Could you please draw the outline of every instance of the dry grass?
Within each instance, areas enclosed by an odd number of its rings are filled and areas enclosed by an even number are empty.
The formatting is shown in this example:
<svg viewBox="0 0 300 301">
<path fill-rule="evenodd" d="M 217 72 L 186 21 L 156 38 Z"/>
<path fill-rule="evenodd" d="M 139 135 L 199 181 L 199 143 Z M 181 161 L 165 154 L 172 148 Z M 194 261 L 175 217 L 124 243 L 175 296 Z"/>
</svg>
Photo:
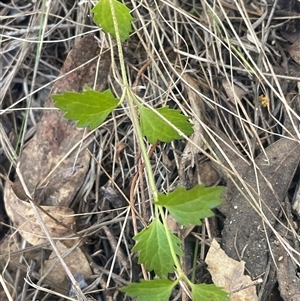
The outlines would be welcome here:
<svg viewBox="0 0 300 301">
<path fill-rule="evenodd" d="M 185 141 L 177 141 L 167 145 L 160 144 L 154 151 L 151 158 L 158 191 L 170 191 L 180 184 L 190 186 L 203 179 L 197 173 L 198 164 L 209 159 L 233 172 L 234 162 L 219 162 L 212 143 L 218 134 L 214 129 L 221 129 L 251 163 L 266 147 L 281 137 L 291 134 L 294 139 L 299 139 L 298 123 L 299 117 L 293 102 L 298 98 L 296 84 L 299 78 L 291 73 L 299 70 L 288 58 L 279 29 L 291 18 L 278 13 L 273 3 L 267 5 L 264 1 L 252 1 L 250 6 L 243 0 L 227 1 L 131 1 L 126 3 L 131 9 L 135 19 L 133 36 L 124 44 L 125 58 L 131 86 L 145 103 L 152 106 L 168 105 L 179 108 L 191 117 L 196 126 L 196 136 L 188 140 L 192 150 L 187 154 Z M 75 43 L 88 32 L 96 32 L 103 48 L 110 47 L 115 53 L 112 72 L 108 75 L 110 87 L 118 97 L 121 93 L 117 82 L 122 82 L 118 68 L 117 52 L 114 42 L 94 25 L 90 16 L 92 4 L 85 1 L 40 1 L 34 2 L 15 1 L 15 7 L 8 1 L 0 3 L 0 68 L 0 103 L 1 149 L 10 160 L 3 159 L 3 172 L 14 171 L 19 154 L 26 143 L 34 134 L 46 99 L 67 54 Z M 85 280 L 90 284 L 82 291 L 97 298 L 101 293 L 105 300 L 127 300 L 115 288 L 142 277 L 138 267 L 136 255 L 130 251 L 134 243 L 130 237 L 141 228 L 138 215 L 148 222 L 152 216 L 150 202 L 151 196 L 146 175 L 142 175 L 139 146 L 136 141 L 125 103 L 122 109 L 117 110 L 106 124 L 94 133 L 90 167 L 83 185 L 72 205 L 78 214 L 76 218 L 80 234 L 89 241 L 83 250 L 93 264 L 94 275 Z M 9 258 L 1 258 L 1 278 L 5 282 L 7 300 L 58 300 L 56 287 L 44 278 L 33 264 L 40 266 L 46 253 L 40 246 L 32 247 L 18 237 L 10 224 L 7 234 L 16 246 L 10 257 L 18 259 L 11 263 Z M 210 228 L 196 229 L 202 236 L 197 267 L 204 258 L 206 239 L 210 239 Z M 136 202 L 137 215 L 133 215 L 115 186 L 129 198 L 131 188 Z M 197 281 L 207 281 L 203 269 L 196 268 Z M 137 173 L 141 173 L 134 187 L 131 181 Z M 295 228 L 289 227 L 293 235 L 298 238 Z M 20 146 L 15 153 L 14 148 L 18 140 Z M 292 248 L 287 243 L 286 247 L 292 255 Z M 181 291 L 173 299 L 180 299 Z M 248 201 L 256 202 L 254 197 Z"/>
</svg>

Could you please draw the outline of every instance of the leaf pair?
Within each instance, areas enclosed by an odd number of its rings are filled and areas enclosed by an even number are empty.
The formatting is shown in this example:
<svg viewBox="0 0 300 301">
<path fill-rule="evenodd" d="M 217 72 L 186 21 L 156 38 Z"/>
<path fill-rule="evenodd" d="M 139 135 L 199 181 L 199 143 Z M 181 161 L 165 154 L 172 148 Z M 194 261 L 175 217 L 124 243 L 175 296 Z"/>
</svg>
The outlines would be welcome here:
<svg viewBox="0 0 300 301">
<path fill-rule="evenodd" d="M 200 218 L 204 218 L 213 216 L 213 213 L 211 209 L 221 204 L 222 201 L 220 197 L 223 190 L 223 187 L 204 187 L 203 185 L 199 185 L 189 190 L 179 187 L 167 195 L 159 194 L 158 200 L 155 204 L 166 208 L 177 222 L 184 226 L 195 225 L 201 225 Z M 157 219 L 151 223 L 149 227 L 143 230 L 133 238 L 138 241 L 132 251 L 139 252 L 139 263 L 143 263 L 148 271 L 154 271 L 160 278 L 167 278 L 169 273 L 174 272 L 174 266 L 175 264 L 171 254 L 170 247 L 175 251 L 176 255 L 182 256 L 184 255 L 178 245 L 183 242 L 178 237 L 171 233 L 169 233 L 171 238 L 172 246 L 169 245 L 167 234 L 163 224 Z"/>
<path fill-rule="evenodd" d="M 179 281 L 171 281 L 167 279 L 153 279 L 155 280 L 147 281 L 143 280 L 139 283 L 133 283 L 126 287 L 121 289 L 121 291 L 132 297 L 137 297 L 139 301 L 169 301 L 172 291 Z M 193 301 L 228 301 L 229 298 L 226 292 L 212 284 L 211 285 L 201 284 L 191 284 L 191 296 Z"/>
<path fill-rule="evenodd" d="M 77 120 L 77 127 L 90 127 L 90 129 L 95 129 L 105 121 L 108 116 L 119 104 L 120 100 L 114 97 L 111 91 L 107 90 L 103 92 L 94 91 L 88 88 L 86 88 L 82 93 L 72 92 L 66 92 L 63 94 L 52 96 L 57 107 L 66 112 L 64 117 L 73 120 Z M 182 115 L 179 110 L 170 109 L 167 107 L 157 109 L 157 112 L 163 116 L 167 121 L 163 120 L 160 116 L 153 111 L 139 104 L 141 130 L 142 128 L 142 134 L 147 137 L 150 143 L 154 143 L 158 140 L 165 142 L 169 142 L 175 139 L 179 139 L 183 137 L 170 124 L 179 129 L 184 135 L 190 135 L 193 131 L 192 124 L 188 122 L 189 117 Z"/>
<path fill-rule="evenodd" d="M 179 280 L 171 281 L 167 279 L 169 273 L 174 273 L 175 265 L 174 259 L 171 253 L 171 249 L 175 251 L 175 256 L 182 256 L 184 255 L 179 246 L 182 242 L 179 238 L 170 232 L 166 233 L 164 226 L 159 219 L 155 219 L 149 226 L 134 237 L 137 242 L 132 251 L 139 252 L 139 263 L 144 265 L 148 271 L 153 271 L 162 279 L 156 279 L 149 281 L 141 281 L 141 283 L 133 283 L 120 290 L 132 297 L 137 297 L 139 301 L 148 300 L 153 300 L 165 301 L 169 300 L 173 288 L 178 284 Z M 221 204 L 222 201 L 220 197 L 223 187 L 211 187 L 207 188 L 201 185 L 199 185 L 187 191 L 183 187 L 179 187 L 167 195 L 159 194 L 158 200 L 154 205 L 166 207 L 171 215 L 181 224 L 187 226 L 191 224 L 197 225 L 201 224 L 200 218 L 210 217 L 214 214 L 211 209 Z M 224 301 L 228 300 L 227 293 L 214 285 L 198 284 L 189 283 L 193 300 L 209 301 L 213 300 Z M 169 243 L 167 235 L 170 236 L 171 246 Z"/>
</svg>

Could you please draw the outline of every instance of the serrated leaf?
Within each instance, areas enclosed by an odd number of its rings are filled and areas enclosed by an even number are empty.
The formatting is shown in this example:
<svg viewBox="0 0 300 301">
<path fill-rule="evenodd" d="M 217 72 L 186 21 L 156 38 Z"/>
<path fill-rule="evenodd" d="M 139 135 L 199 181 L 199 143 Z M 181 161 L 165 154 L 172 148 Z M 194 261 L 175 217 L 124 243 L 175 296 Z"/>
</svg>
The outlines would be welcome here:
<svg viewBox="0 0 300 301">
<path fill-rule="evenodd" d="M 198 185 L 189 190 L 182 187 L 177 188 L 169 194 L 159 194 L 157 204 L 166 207 L 175 220 L 182 225 L 187 226 L 190 224 L 195 225 L 201 225 L 200 219 L 213 216 L 214 214 L 211 210 L 222 203 L 221 195 L 223 191 L 223 187 L 205 187 L 202 185 Z"/>
<path fill-rule="evenodd" d="M 162 278 L 166 278 L 168 274 L 174 271 L 174 262 L 170 251 L 170 247 L 168 243 L 167 236 L 164 228 L 162 224 L 159 220 L 154 220 L 149 227 L 144 229 L 133 238 L 137 242 L 132 250 L 135 252 L 140 252 L 138 263 L 144 263 L 147 270 L 150 271 L 154 270 L 157 275 Z M 183 242 L 180 239 L 170 232 L 172 242 L 174 250 L 177 255 L 183 256 L 183 251 L 177 246 Z"/>
<path fill-rule="evenodd" d="M 107 90 L 103 92 L 100 92 L 89 89 L 85 89 L 82 93 L 72 92 L 66 92 L 62 94 L 56 95 L 52 95 L 56 107 L 67 113 L 63 116 L 68 119 L 77 121 L 77 127 L 85 127 L 89 126 L 91 130 L 92 129 L 97 128 L 118 105 L 119 99 L 115 98 L 111 91 Z"/>
<path fill-rule="evenodd" d="M 170 142 L 176 139 L 182 139 L 182 136 L 171 126 L 153 111 L 143 106 L 139 106 L 141 128 L 143 136 L 146 136 L 149 142 L 153 144 L 158 140 L 165 142 Z M 170 109 L 168 106 L 160 108 L 156 110 L 167 119 L 183 133 L 186 135 L 189 135 L 193 133 L 193 125 L 188 122 L 189 117 L 181 114 L 180 110 Z"/>
<path fill-rule="evenodd" d="M 125 292 L 129 296 L 133 298 L 136 297 L 140 301 L 168 301 L 170 297 L 172 291 L 174 287 L 178 282 L 178 281 L 173 282 L 167 279 L 154 279 L 156 280 L 147 281 L 143 280 L 139 283 L 132 283 L 125 287 L 120 289 L 120 291 Z"/>
<path fill-rule="evenodd" d="M 228 301 L 230 300 L 228 294 L 222 289 L 218 287 L 213 284 L 208 285 L 206 284 L 191 284 L 192 294 L 192 300 L 195 301 Z"/>
<path fill-rule="evenodd" d="M 116 39 L 116 34 L 114 25 L 110 3 L 110 0 L 100 0 L 95 6 L 92 10 L 94 17 L 94 22 L 100 25 L 104 31 L 111 34 Z M 116 0 L 113 0 L 113 4 L 116 17 L 118 25 L 118 29 L 121 41 L 125 41 L 129 36 L 132 29 L 131 26 L 131 21 L 134 20 L 130 13 L 130 9 L 123 4 Z"/>
</svg>

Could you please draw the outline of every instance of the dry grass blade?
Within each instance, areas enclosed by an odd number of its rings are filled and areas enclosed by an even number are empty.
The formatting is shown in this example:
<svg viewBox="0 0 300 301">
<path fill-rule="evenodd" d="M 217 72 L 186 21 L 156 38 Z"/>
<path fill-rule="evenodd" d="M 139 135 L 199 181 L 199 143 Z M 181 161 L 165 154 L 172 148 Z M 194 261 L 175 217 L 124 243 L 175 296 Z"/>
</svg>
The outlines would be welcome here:
<svg viewBox="0 0 300 301">
<path fill-rule="evenodd" d="M 200 182 L 212 185 L 220 184 L 227 187 L 227 195 L 234 194 L 220 209 L 217 217 L 206 222 L 206 228 L 194 229 L 194 236 L 190 235 L 190 229 L 181 229 L 188 250 L 197 243 L 194 237 L 201 237 L 201 250 L 194 255 L 193 277 L 199 282 L 208 282 L 202 262 L 205 256 L 207 239 L 216 236 L 222 241 L 221 246 L 234 257 L 243 259 L 252 276 L 258 276 L 253 267 L 260 265 L 263 273 L 266 266 L 282 268 L 282 262 L 277 265 L 278 256 L 289 257 L 289 267 L 299 264 L 298 230 L 295 225 L 299 218 L 299 212 L 287 213 L 283 202 L 291 204 L 299 176 L 299 87 L 300 67 L 298 58 L 300 18 L 300 1 L 260 1 L 226 0 L 163 1 L 126 1 L 135 18 L 132 35 L 123 45 L 129 85 L 146 106 L 155 107 L 166 105 L 179 109 L 193 121 L 195 133 L 185 141 L 148 146 L 158 191 L 170 192 L 180 184 L 190 187 Z M 92 3 L 81 1 L 26 1 L 16 0 L 0 2 L 0 171 L 13 182 L 17 165 L 30 194 L 35 199 L 54 202 L 46 205 L 68 207 L 66 211 L 58 207 L 56 211 L 65 213 L 87 244 L 81 250 L 94 268 L 93 275 L 83 277 L 87 287 L 81 288 L 75 270 L 66 264 L 64 268 L 83 299 L 90 295 L 96 299 L 130 300 L 115 288 L 148 275 L 137 264 L 136 255 L 130 253 L 133 243 L 132 236 L 153 218 L 150 190 L 140 157 L 140 151 L 128 113 L 125 101 L 102 126 L 93 133 L 77 129 L 65 120 L 47 99 L 53 84 L 59 85 L 57 92 L 81 89 L 82 78 L 89 79 L 89 86 L 100 89 L 108 85 L 116 96 L 121 96 L 121 78 L 115 42 L 92 22 L 90 15 Z M 71 299 L 68 284 L 61 290 L 45 276 L 41 268 L 51 253 L 46 250 L 50 243 L 63 264 L 62 249 L 58 250 L 54 242 L 55 237 L 49 228 L 61 229 L 30 204 L 14 198 L 6 208 L 13 224 L 7 227 L 7 218 L 0 204 L 0 213 L 4 218 L 0 246 L 6 250 L 0 260 L 1 274 L 0 278 L 4 291 L 0 291 L 0 300 L 31 299 L 57 300 L 61 298 Z M 266 278 L 263 286 L 258 285 L 260 300 L 265 301 L 277 288 L 273 285 L 277 280 L 280 286 L 292 276 L 290 268 L 288 273 Z M 70 66 L 58 75 L 67 56 L 73 47 L 91 32 L 95 33 L 97 41 L 92 37 L 85 47 L 95 52 L 91 55 L 86 51 L 71 59 Z M 247 245 L 258 243 L 258 238 L 263 241 L 264 251 L 270 260 L 252 264 L 248 257 L 258 255 Z M 26 230 L 25 242 L 17 232 L 30 222 L 25 210 L 36 210 L 32 226 L 37 226 L 43 239 L 36 241 L 36 234 L 32 228 Z M 170 299 L 189 300 L 188 295 L 179 288 Z M 251 227 L 260 233 L 243 240 Z M 248 220 L 249 225 L 235 227 L 237 220 Z M 189 272 L 192 262 L 187 251 L 185 260 Z M 129 198 L 135 210 L 129 211 L 125 198 Z M 18 222 L 13 218 L 17 214 L 24 218 Z M 285 290 L 281 300 L 288 300 Z M 6 200 L 10 186 L 6 183 Z M 71 233 L 60 233 L 61 239 Z"/>
</svg>

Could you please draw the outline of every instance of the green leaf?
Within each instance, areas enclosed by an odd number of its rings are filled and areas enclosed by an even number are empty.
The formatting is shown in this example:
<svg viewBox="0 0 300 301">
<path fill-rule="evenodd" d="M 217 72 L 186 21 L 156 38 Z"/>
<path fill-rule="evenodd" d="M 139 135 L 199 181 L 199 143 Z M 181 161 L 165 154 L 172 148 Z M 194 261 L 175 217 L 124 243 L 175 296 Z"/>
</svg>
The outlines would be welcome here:
<svg viewBox="0 0 300 301">
<path fill-rule="evenodd" d="M 168 301 L 170 297 L 172 291 L 174 287 L 178 282 L 178 281 L 173 282 L 167 279 L 154 279 L 156 280 L 147 281 L 143 280 L 139 283 L 132 283 L 125 287 L 120 289 L 120 291 L 125 292 L 129 296 L 134 298 L 135 296 L 140 301 Z"/>
<path fill-rule="evenodd" d="M 154 270 L 157 275 L 162 278 L 166 278 L 168 274 L 174 271 L 174 262 L 170 251 L 170 247 L 168 243 L 167 236 L 164 228 L 162 224 L 159 220 L 154 220 L 149 227 L 144 229 L 133 238 L 137 242 L 132 250 L 135 252 L 140 252 L 139 257 L 139 264 L 144 263 L 147 270 L 150 271 Z M 177 255 L 183 256 L 182 250 L 179 248 L 178 244 L 183 243 L 180 239 L 170 232 L 172 242 L 174 250 Z"/>
<path fill-rule="evenodd" d="M 52 95 L 56 107 L 66 112 L 64 116 L 65 118 L 78 121 L 77 124 L 78 127 L 86 127 L 88 126 L 92 129 L 97 128 L 118 105 L 119 99 L 115 98 L 111 91 L 107 90 L 103 92 L 94 91 L 89 89 L 85 89 L 82 93 L 72 92 L 66 92 L 62 94 L 58 95 Z"/>
<path fill-rule="evenodd" d="M 222 203 L 222 199 L 220 197 L 223 191 L 223 187 L 205 187 L 202 185 L 198 185 L 187 191 L 184 187 L 179 187 L 167 195 L 163 194 L 158 194 L 158 200 L 156 204 L 166 207 L 169 211 L 176 221 L 185 226 L 188 226 L 189 224 L 196 225 L 201 225 L 200 219 L 213 216 L 214 214 L 210 209 L 214 208 Z"/>
<path fill-rule="evenodd" d="M 228 301 L 230 300 L 228 295 L 223 289 L 219 288 L 213 284 L 208 285 L 206 284 L 191 284 L 192 294 L 192 300 L 195 301 Z"/>
<path fill-rule="evenodd" d="M 116 34 L 113 20 L 111 8 L 110 4 L 110 0 L 100 0 L 95 6 L 92 10 L 94 17 L 94 22 L 101 25 L 102 29 L 106 32 L 111 34 L 116 39 Z M 119 34 L 120 36 L 121 42 L 125 41 L 129 36 L 132 29 L 131 27 L 131 23 L 134 19 L 130 13 L 130 9 L 123 4 L 116 0 L 113 0 L 113 4 L 116 16 L 118 27 Z"/>
<path fill-rule="evenodd" d="M 140 115 L 140 119 L 142 134 L 147 137 L 148 141 L 153 144 L 158 140 L 165 142 L 170 142 L 176 139 L 182 139 L 182 136 L 171 126 L 153 111 L 140 105 L 139 107 Z M 170 109 L 168 106 L 160 108 L 156 110 L 167 119 L 183 133 L 186 135 L 189 135 L 193 133 L 193 125 L 188 122 L 189 117 L 181 114 L 180 110 Z"/>
</svg>

